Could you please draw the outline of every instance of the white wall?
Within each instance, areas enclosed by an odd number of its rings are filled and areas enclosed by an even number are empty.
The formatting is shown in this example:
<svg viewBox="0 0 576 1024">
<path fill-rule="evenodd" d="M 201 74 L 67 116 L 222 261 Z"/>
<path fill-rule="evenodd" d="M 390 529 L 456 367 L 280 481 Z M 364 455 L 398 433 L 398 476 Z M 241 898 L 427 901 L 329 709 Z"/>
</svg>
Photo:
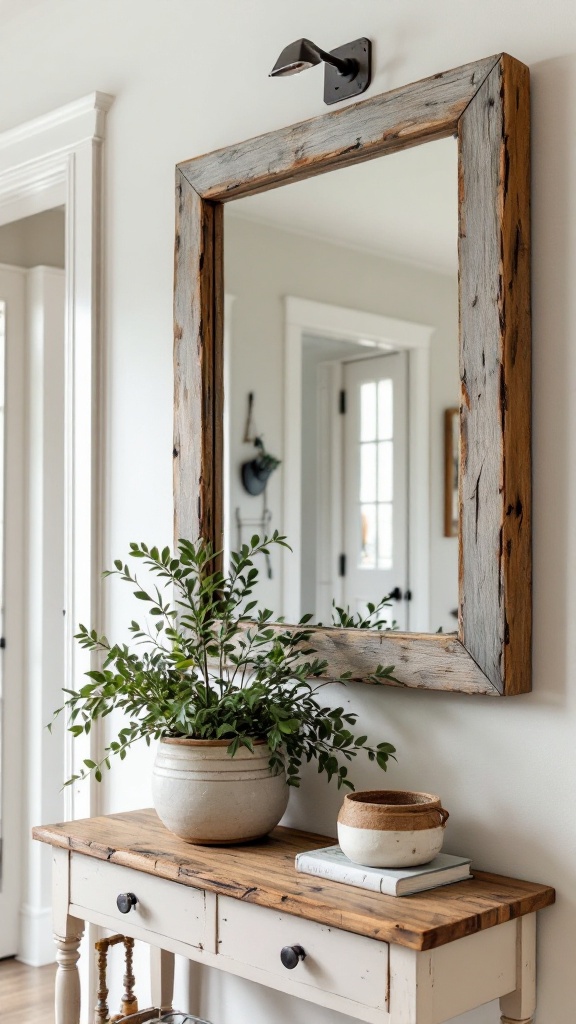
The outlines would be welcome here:
<svg viewBox="0 0 576 1024">
<path fill-rule="evenodd" d="M 29 268 L 41 265 L 58 268 L 64 268 L 65 250 L 65 211 L 61 208 L 54 208 L 5 225 L 0 226 L 0 262 Z"/>
<path fill-rule="evenodd" d="M 305 33 L 329 48 L 367 33 L 374 40 L 376 65 L 372 94 L 504 49 L 531 65 L 534 103 L 534 535 L 535 573 L 534 693 L 507 701 L 428 693 L 349 688 L 347 698 L 377 736 L 396 741 L 400 760 L 387 779 L 391 785 L 436 789 L 451 812 L 449 847 L 471 853 L 477 865 L 557 885 L 558 905 L 540 915 L 539 1020 L 553 1024 L 574 1017 L 573 952 L 576 945 L 576 767 L 575 632 L 571 627 L 576 608 L 576 536 L 569 519 L 576 502 L 576 344 L 576 210 L 573 197 L 576 150 L 576 24 L 572 0 L 485 0 L 474 5 L 457 0 L 392 0 L 384 5 L 370 0 L 298 0 L 275 5 L 266 0 L 103 0 L 85 5 L 73 0 L 46 0 L 12 19 L 0 35 L 0 129 L 6 129 L 97 88 L 118 96 L 109 116 L 106 261 L 108 352 L 107 402 L 108 426 L 106 517 L 108 560 L 124 553 L 132 538 L 171 540 L 171 334 L 174 165 L 178 160 L 324 112 L 320 71 L 282 81 L 266 77 L 282 46 Z M 336 1024 L 336 1015 L 289 1005 L 267 993 L 256 1006 L 252 986 L 229 982 L 215 1024 L 271 1023 Z M 333 832 L 340 796 L 312 776 L 292 803 L 288 819 L 297 824 Z M 106 785 L 105 807 L 117 810 L 150 802 L 149 787 L 142 777 L 146 754 L 130 758 Z M 131 610 L 112 587 L 108 611 L 110 632 L 118 632 Z M 493 1005 L 462 1019 L 468 1024 L 497 1024 L 498 1010 Z M 365 768 L 357 781 L 378 786 L 381 777 Z"/>
<path fill-rule="evenodd" d="M 429 325 L 434 328 L 430 349 L 430 420 L 428 434 L 430 462 L 430 630 L 452 631 L 457 626 L 449 611 L 457 605 L 458 553 L 457 538 L 444 538 L 444 409 L 459 403 L 457 278 L 452 275 L 301 235 L 234 216 L 234 203 L 225 209 L 225 290 L 234 295 L 230 345 L 231 381 L 230 410 L 231 460 L 230 508 L 239 507 L 242 518 L 260 515 L 263 499 L 247 496 L 240 483 L 239 464 L 253 455 L 254 447 L 243 445 L 248 392 L 255 394 L 254 417 L 256 429 L 264 434 L 266 448 L 283 461 L 285 442 L 283 424 L 285 314 L 284 297 L 289 295 Z M 282 560 L 278 551 L 272 552 L 273 580 L 260 579 L 256 596 L 268 607 L 282 612 Z M 282 517 L 283 465 L 269 478 L 267 501 L 273 516 L 271 527 L 286 530 Z M 413 589 L 417 587 L 418 569 L 415 565 L 412 580 Z M 307 495 L 302 508 L 314 515 Z M 232 547 L 236 546 L 236 528 L 232 525 Z M 313 606 L 307 604 L 301 612 L 309 612 Z M 284 562 L 289 573 L 290 557 Z M 243 540 L 251 535 L 246 529 Z"/>
</svg>

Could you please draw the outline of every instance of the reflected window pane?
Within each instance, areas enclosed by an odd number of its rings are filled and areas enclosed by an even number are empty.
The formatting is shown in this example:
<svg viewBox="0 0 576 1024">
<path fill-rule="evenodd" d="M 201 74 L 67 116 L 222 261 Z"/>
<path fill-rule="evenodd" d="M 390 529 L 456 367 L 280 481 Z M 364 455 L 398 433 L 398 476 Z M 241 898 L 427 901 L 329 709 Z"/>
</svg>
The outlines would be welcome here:
<svg viewBox="0 0 576 1024">
<path fill-rule="evenodd" d="M 378 568 L 385 570 L 392 569 L 393 565 L 392 551 L 393 533 L 393 527 L 392 504 L 387 503 L 378 506 Z"/>
<path fill-rule="evenodd" d="M 393 435 L 393 381 L 390 379 L 385 379 L 378 382 L 378 439 L 383 440 L 392 439 Z"/>
<path fill-rule="evenodd" d="M 393 441 L 383 441 L 378 446 L 378 502 L 391 502 L 393 499 Z"/>
<path fill-rule="evenodd" d="M 376 439 L 377 415 L 377 387 L 376 382 L 370 382 L 360 385 L 360 399 L 361 441 L 371 441 Z"/>
<path fill-rule="evenodd" d="M 364 503 L 376 501 L 377 481 L 377 449 L 378 447 L 376 443 L 369 443 L 360 445 L 360 502 Z"/>
<path fill-rule="evenodd" d="M 376 512 L 377 506 L 373 505 L 360 505 L 360 525 L 361 539 L 359 567 L 372 569 L 376 567 L 376 553 L 377 543 L 376 520 Z"/>
</svg>

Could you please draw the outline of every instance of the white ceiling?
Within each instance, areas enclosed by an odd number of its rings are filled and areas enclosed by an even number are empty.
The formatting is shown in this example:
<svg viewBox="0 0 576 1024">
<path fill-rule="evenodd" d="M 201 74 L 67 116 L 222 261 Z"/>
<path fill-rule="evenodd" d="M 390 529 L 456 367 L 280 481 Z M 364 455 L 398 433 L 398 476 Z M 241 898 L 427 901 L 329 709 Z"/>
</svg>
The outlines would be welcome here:
<svg viewBox="0 0 576 1024">
<path fill-rule="evenodd" d="M 284 229 L 434 268 L 441 272 L 457 272 L 457 147 L 454 139 L 448 138 L 335 171 L 230 203 L 226 208 L 227 214 L 241 216 L 277 226 Z"/>
</svg>

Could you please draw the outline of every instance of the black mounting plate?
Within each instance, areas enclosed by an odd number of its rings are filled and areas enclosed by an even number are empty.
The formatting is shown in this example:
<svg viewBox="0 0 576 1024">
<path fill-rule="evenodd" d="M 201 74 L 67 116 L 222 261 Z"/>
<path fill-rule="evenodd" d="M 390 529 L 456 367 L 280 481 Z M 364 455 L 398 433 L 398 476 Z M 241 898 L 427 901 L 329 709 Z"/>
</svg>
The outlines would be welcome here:
<svg viewBox="0 0 576 1024">
<path fill-rule="evenodd" d="M 324 94 L 324 102 L 329 105 L 361 94 L 369 87 L 371 80 L 371 43 L 370 39 L 363 37 L 339 47 L 329 52 L 334 56 L 344 59 L 352 59 L 356 61 L 358 66 L 357 74 L 351 79 L 338 73 L 337 69 L 329 64 L 325 63 Z"/>
</svg>

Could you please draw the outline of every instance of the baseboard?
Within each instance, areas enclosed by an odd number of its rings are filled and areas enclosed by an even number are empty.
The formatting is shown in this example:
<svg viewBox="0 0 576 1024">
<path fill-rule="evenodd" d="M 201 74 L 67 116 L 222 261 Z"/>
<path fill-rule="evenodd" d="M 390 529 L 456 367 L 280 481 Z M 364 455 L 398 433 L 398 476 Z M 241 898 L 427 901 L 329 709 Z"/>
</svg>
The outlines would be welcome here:
<svg viewBox="0 0 576 1024">
<path fill-rule="evenodd" d="M 19 951 L 17 959 L 30 966 L 38 967 L 55 962 L 55 950 L 53 938 L 52 919 L 52 907 L 37 909 L 29 905 L 23 905 L 20 911 L 20 936 Z"/>
</svg>

